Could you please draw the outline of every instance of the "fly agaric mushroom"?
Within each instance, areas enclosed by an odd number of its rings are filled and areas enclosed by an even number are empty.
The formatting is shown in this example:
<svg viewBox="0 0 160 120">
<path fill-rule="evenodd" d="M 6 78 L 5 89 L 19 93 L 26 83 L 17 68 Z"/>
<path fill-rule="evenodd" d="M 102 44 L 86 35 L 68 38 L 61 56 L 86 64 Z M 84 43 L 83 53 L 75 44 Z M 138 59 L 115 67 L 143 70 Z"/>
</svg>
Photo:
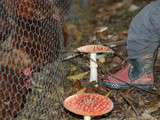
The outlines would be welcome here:
<svg viewBox="0 0 160 120">
<path fill-rule="evenodd" d="M 113 50 L 108 47 L 101 45 L 85 45 L 87 46 L 83 46 L 76 49 L 80 52 L 86 53 L 90 53 L 90 82 L 96 81 L 97 83 L 97 70 L 98 64 L 97 66 L 96 60 L 97 56 L 96 53 L 105 53 L 110 52 L 108 53 L 113 53 Z"/>
<path fill-rule="evenodd" d="M 91 117 L 99 116 L 105 114 L 109 112 L 113 109 L 113 103 L 108 97 L 97 94 L 87 93 L 83 93 L 85 94 L 76 94 L 71 96 L 66 99 L 65 99 L 64 103 L 64 107 L 68 110 L 74 113 L 79 115 L 83 115 L 84 116 L 84 120 L 91 120 Z"/>
</svg>

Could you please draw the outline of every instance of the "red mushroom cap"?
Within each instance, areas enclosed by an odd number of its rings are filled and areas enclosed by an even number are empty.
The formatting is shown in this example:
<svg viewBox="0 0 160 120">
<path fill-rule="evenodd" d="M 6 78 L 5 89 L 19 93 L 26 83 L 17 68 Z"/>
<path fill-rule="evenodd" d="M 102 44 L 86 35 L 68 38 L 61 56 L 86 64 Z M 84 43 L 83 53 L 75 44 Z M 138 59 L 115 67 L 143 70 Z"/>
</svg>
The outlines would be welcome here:
<svg viewBox="0 0 160 120">
<path fill-rule="evenodd" d="M 113 103 L 108 97 L 97 94 L 85 93 L 83 94 L 78 94 L 68 97 L 64 102 L 64 107 L 70 111 L 76 114 L 86 116 L 90 116 L 94 117 L 95 116 L 99 116 L 105 114 L 109 112 L 113 109 Z"/>
<path fill-rule="evenodd" d="M 101 45 L 87 45 L 83 46 L 76 49 L 80 52 L 89 53 L 98 53 L 109 52 L 113 52 L 113 50 L 108 47 Z"/>
</svg>

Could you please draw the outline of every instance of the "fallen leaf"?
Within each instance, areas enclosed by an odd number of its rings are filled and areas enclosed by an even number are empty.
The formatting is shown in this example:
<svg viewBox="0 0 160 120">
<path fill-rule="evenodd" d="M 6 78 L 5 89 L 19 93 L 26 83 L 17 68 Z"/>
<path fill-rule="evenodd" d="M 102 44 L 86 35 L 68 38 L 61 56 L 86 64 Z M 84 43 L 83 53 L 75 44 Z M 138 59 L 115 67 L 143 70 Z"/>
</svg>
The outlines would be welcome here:
<svg viewBox="0 0 160 120">
<path fill-rule="evenodd" d="M 157 120 L 157 119 L 153 117 L 153 116 L 146 112 L 145 111 L 142 115 L 141 119 L 144 120 Z"/>
<path fill-rule="evenodd" d="M 103 26 L 101 27 L 97 27 L 95 31 L 95 33 L 98 33 L 96 34 L 104 32 L 108 30 L 108 27 L 107 26 Z"/>
<path fill-rule="evenodd" d="M 158 101 L 153 101 L 148 105 L 146 107 L 148 113 L 152 113 L 159 110 L 160 108 L 160 102 Z"/>
<path fill-rule="evenodd" d="M 135 11 L 139 9 L 139 7 L 133 4 L 133 6 L 132 4 L 129 8 L 130 13 L 131 12 Z"/>
<path fill-rule="evenodd" d="M 85 72 L 83 73 L 82 73 L 75 75 L 68 76 L 67 79 L 68 79 L 72 81 L 82 80 L 86 75 L 88 75 L 89 72 Z"/>
</svg>

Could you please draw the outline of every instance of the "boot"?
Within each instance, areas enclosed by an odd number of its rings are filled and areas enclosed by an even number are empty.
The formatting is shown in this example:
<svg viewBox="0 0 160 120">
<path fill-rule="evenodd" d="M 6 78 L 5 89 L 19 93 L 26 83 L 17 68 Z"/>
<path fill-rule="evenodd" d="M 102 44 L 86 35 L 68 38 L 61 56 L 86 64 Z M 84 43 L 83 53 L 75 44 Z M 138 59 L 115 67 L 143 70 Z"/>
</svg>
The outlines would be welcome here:
<svg viewBox="0 0 160 120">
<path fill-rule="evenodd" d="M 126 65 L 126 66 L 116 73 L 112 75 L 108 75 L 106 79 L 101 82 L 100 85 L 111 88 L 116 89 L 124 89 L 128 88 L 132 86 L 143 89 L 149 89 L 153 87 L 154 80 L 153 73 L 153 67 L 154 61 L 153 57 L 149 57 L 151 58 L 135 59 L 130 59 L 129 62 L 131 64 Z"/>
</svg>

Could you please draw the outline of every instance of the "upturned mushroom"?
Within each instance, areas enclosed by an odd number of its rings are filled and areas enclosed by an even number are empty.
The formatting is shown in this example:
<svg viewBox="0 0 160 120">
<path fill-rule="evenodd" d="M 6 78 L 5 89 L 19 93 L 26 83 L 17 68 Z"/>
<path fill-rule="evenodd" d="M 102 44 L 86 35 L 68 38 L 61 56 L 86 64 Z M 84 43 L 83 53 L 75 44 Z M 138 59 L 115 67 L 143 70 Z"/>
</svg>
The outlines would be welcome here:
<svg viewBox="0 0 160 120">
<path fill-rule="evenodd" d="M 107 97 L 102 95 L 89 93 L 86 93 L 82 94 L 76 94 L 69 97 L 65 99 L 64 103 L 64 107 L 71 112 L 76 113 L 74 114 L 82 115 L 84 116 L 84 120 L 91 120 L 91 117 L 101 116 L 102 115 L 110 112 L 113 108 L 113 102 Z"/>
<path fill-rule="evenodd" d="M 110 52 L 108 53 L 113 53 L 113 50 L 108 47 L 101 45 L 87 45 L 77 48 L 78 51 L 84 53 L 90 53 L 90 82 L 94 82 L 93 81 L 97 82 L 98 81 L 97 78 L 98 74 L 97 76 L 97 68 L 98 66 L 96 61 L 97 55 L 96 53 L 105 53 Z"/>
</svg>

